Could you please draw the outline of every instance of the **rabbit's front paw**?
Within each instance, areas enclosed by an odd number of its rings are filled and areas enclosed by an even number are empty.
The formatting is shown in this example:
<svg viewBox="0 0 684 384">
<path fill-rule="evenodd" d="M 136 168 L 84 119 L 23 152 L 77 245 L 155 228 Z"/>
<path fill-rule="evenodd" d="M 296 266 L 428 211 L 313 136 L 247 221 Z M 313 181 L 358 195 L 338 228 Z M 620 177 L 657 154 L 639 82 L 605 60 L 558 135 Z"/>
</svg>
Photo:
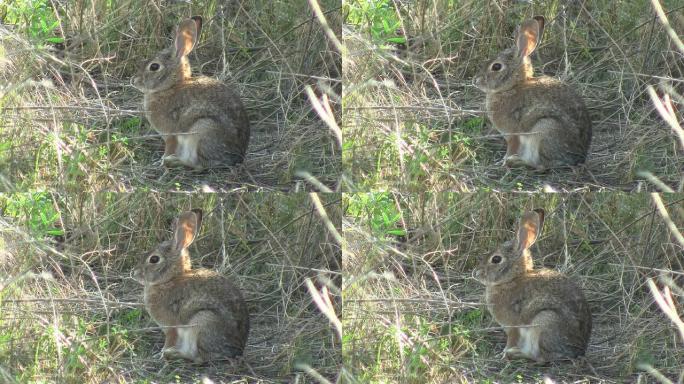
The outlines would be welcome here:
<svg viewBox="0 0 684 384">
<path fill-rule="evenodd" d="M 523 160 L 519 155 L 515 154 L 513 155 L 507 156 L 503 158 L 503 163 L 506 167 L 513 168 L 521 167 L 525 166 L 525 162 Z"/>
<path fill-rule="evenodd" d="M 164 167 L 168 168 L 172 168 L 179 167 L 183 165 L 179 158 L 174 154 L 170 154 L 172 155 L 166 155 L 162 157 L 162 163 Z"/>
<path fill-rule="evenodd" d="M 515 347 L 509 347 L 511 348 L 507 348 L 504 350 L 502 359 L 506 359 L 510 360 L 515 359 L 522 358 L 525 356 L 524 355 L 520 349 L 521 348 Z"/>
<path fill-rule="evenodd" d="M 167 347 L 162 350 L 161 354 L 161 358 L 169 360 L 175 359 L 179 359 L 183 358 L 183 357 L 180 351 L 175 347 Z"/>
</svg>

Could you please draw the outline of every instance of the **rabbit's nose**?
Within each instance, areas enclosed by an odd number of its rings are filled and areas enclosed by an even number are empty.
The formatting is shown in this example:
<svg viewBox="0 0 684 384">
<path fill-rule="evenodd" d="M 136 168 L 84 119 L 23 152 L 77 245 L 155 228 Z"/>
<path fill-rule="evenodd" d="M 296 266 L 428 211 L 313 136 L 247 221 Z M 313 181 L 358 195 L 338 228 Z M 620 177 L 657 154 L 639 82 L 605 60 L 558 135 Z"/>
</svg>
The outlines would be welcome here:
<svg viewBox="0 0 684 384">
<path fill-rule="evenodd" d="M 130 81 L 130 85 L 136 87 L 136 84 L 138 84 L 140 80 L 139 81 L 139 76 L 133 76 Z"/>
</svg>

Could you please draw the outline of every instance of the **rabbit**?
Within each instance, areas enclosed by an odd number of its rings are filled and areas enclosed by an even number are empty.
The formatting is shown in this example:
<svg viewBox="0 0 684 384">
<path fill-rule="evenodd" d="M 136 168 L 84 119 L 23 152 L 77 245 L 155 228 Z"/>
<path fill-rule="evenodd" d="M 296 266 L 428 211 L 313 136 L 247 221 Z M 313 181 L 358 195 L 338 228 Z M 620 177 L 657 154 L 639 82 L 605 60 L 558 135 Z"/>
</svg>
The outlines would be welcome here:
<svg viewBox="0 0 684 384">
<path fill-rule="evenodd" d="M 132 85 L 144 93 L 144 113 L 154 129 L 164 138 L 165 150 L 162 160 L 163 165 L 167 167 L 187 166 L 198 170 L 238 164 L 244 160 L 250 137 L 250 125 L 246 111 L 238 95 L 228 86 L 213 78 L 192 76 L 188 55 L 196 45 L 202 26 L 202 18 L 198 15 L 181 22 L 176 32 L 174 45 L 158 53 L 155 57 L 144 64 L 132 81 Z"/>
<path fill-rule="evenodd" d="M 585 162 L 590 145 L 592 133 L 592 122 L 588 111 L 581 97 L 569 86 L 551 77 L 533 77 L 533 69 L 530 57 L 540 42 L 544 28 L 545 20 L 543 16 L 536 16 L 519 25 L 515 38 L 516 45 L 499 53 L 496 58 L 486 63 L 474 79 L 474 85 L 486 93 L 486 112 L 495 128 L 504 136 L 507 143 L 507 150 L 503 162 L 507 166 L 526 165 L 541 171 L 553 168 L 578 165 Z"/>
<path fill-rule="evenodd" d="M 574 280 L 556 271 L 547 269 L 533 269 L 533 262 L 530 248 L 540 235 L 544 219 L 544 210 L 539 209 L 525 213 L 521 218 L 516 238 L 506 242 L 495 252 L 482 258 L 478 266 L 474 271 L 474 277 L 486 286 L 485 300 L 488 309 L 498 324 L 504 327 L 507 337 L 504 358 L 526 358 L 539 362 L 576 358 L 584 355 L 591 335 L 592 321 L 591 311 L 580 287 Z"/>
<path fill-rule="evenodd" d="M 240 291 L 228 278 L 208 269 L 192 269 L 188 248 L 197 236 L 202 220 L 202 211 L 198 209 L 182 213 L 174 225 L 174 238 L 160 243 L 152 253 L 143 256 L 133 272 L 133 277 L 144 285 L 144 303 L 147 311 L 165 333 L 165 342 L 162 352 L 162 358 L 184 358 L 199 364 L 206 361 L 237 358 L 243 354 L 250 327 L 248 309 Z"/>
</svg>

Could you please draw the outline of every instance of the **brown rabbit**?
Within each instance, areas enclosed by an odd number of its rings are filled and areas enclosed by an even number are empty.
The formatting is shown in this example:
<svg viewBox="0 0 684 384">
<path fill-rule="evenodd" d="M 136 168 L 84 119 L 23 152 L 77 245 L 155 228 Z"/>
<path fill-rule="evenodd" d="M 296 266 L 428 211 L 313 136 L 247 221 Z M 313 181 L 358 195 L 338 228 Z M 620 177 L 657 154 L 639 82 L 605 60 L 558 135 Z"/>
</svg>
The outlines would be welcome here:
<svg viewBox="0 0 684 384">
<path fill-rule="evenodd" d="M 507 343 L 503 355 L 509 358 L 522 357 L 541 362 L 578 357 L 584 355 L 590 338 L 592 323 L 591 312 L 580 287 L 575 281 L 553 270 L 543 269 L 533 269 L 533 261 L 530 249 L 540 234 L 544 219 L 544 211 L 539 209 L 524 214 L 520 222 L 516 238 L 506 242 L 494 253 L 483 258 L 474 272 L 475 278 L 486 285 L 486 305 L 496 321 L 503 327 L 507 335 Z"/>
<path fill-rule="evenodd" d="M 515 37 L 516 45 L 499 53 L 496 58 L 488 62 L 474 79 L 474 85 L 486 93 L 486 111 L 495 128 L 506 137 L 507 147 L 504 163 L 509 166 L 524 164 L 540 170 L 584 163 L 589 149 L 592 133 L 592 125 L 590 117 L 582 98 L 570 87 L 551 77 L 533 77 L 533 69 L 530 56 L 539 44 L 544 28 L 545 20 L 541 15 L 526 21 L 519 27 Z"/>
<path fill-rule="evenodd" d="M 168 167 L 183 165 L 197 169 L 233 165 L 243 161 L 249 143 L 250 131 L 248 116 L 240 99 L 232 89 L 215 79 L 207 77 L 192 77 L 188 56 L 196 44 L 202 28 L 202 19 L 199 15 L 183 21 L 177 29 L 174 45 L 158 53 L 154 58 L 143 65 L 136 76 L 132 79 L 132 84 L 144 93 L 144 108 L 146 116 L 152 126 L 165 140 L 165 152 L 162 160 L 164 165 Z"/>
<path fill-rule="evenodd" d="M 143 257 L 134 271 L 133 277 L 144 285 L 144 301 L 146 309 L 165 334 L 165 342 L 161 355 L 166 358 L 184 358 L 199 363 L 206 361 L 232 358 L 242 355 L 249 332 L 249 317 L 247 307 L 240 291 L 229 279 L 213 271 L 204 269 L 191 269 L 190 257 L 187 249 L 196 237 L 202 220 L 202 210 L 194 210 L 182 213 L 175 223 L 174 238 L 163 242 L 151 253 Z"/>
</svg>

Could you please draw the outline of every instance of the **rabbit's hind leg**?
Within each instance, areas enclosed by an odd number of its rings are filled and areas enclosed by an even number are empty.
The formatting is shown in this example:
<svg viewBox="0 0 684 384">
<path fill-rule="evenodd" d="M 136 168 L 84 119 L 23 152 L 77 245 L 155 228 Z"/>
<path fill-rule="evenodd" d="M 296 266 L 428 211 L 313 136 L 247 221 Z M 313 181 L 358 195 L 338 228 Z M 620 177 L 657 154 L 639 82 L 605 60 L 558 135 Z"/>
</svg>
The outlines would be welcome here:
<svg viewBox="0 0 684 384">
<path fill-rule="evenodd" d="M 548 310 L 544 310 L 535 315 L 530 325 L 519 329 L 520 336 L 517 346 L 513 351 L 538 362 L 543 362 L 555 359 L 549 355 L 548 345 L 553 345 L 558 343 L 557 336 L 561 325 L 559 316 L 556 312 Z"/>
<path fill-rule="evenodd" d="M 576 165 L 584 162 L 586 158 L 586 153 L 582 153 L 580 139 L 571 134 L 572 130 L 568 127 L 563 126 L 558 120 L 550 118 L 541 119 L 535 126 L 535 131 L 538 125 L 540 130 L 543 134 L 543 139 L 540 144 L 539 149 L 539 165 L 546 169 L 567 167 Z"/>
<path fill-rule="evenodd" d="M 224 318 L 221 322 L 218 317 L 214 315 L 214 321 L 205 324 L 198 336 L 198 346 L 200 354 L 205 360 L 224 360 L 237 358 L 243 354 L 243 350 L 238 341 L 233 339 L 236 337 L 228 330 L 235 330 L 235 327 L 226 323 Z"/>
<path fill-rule="evenodd" d="M 540 361 L 552 361 L 572 358 L 576 357 L 575 349 L 570 346 L 568 340 L 567 333 L 572 331 L 572 325 L 566 321 L 562 321 L 561 318 L 557 312 L 547 310 L 541 312 L 535 316 L 533 323 L 537 325 L 538 335 L 537 355 L 535 360 Z"/>
<path fill-rule="evenodd" d="M 520 135 L 520 145 L 519 156 L 523 162 L 541 172 L 547 171 L 548 169 L 568 165 L 572 156 L 568 153 L 572 150 L 565 139 L 567 135 L 562 125 L 557 119 L 551 118 L 543 118 L 535 122 L 533 129 L 527 134 Z"/>
<path fill-rule="evenodd" d="M 215 168 L 233 166 L 243 161 L 243 156 L 234 144 L 225 138 L 222 130 L 215 129 L 206 133 L 201 139 L 199 146 L 199 155 L 200 161 L 205 168 Z"/>
<path fill-rule="evenodd" d="M 174 346 L 167 348 L 163 350 L 164 357 L 168 358 L 181 357 L 192 361 L 198 365 L 209 360 L 203 350 L 207 342 L 207 333 L 211 334 L 214 332 L 219 319 L 213 312 L 206 310 L 197 313 L 192 316 L 189 325 L 181 326 L 177 328 L 177 341 Z"/>
<path fill-rule="evenodd" d="M 539 341 L 540 331 L 536 325 L 533 324 L 528 327 L 521 327 L 519 331 L 520 335 L 518 345 L 509 352 L 518 355 L 534 360 L 539 361 Z"/>
</svg>

